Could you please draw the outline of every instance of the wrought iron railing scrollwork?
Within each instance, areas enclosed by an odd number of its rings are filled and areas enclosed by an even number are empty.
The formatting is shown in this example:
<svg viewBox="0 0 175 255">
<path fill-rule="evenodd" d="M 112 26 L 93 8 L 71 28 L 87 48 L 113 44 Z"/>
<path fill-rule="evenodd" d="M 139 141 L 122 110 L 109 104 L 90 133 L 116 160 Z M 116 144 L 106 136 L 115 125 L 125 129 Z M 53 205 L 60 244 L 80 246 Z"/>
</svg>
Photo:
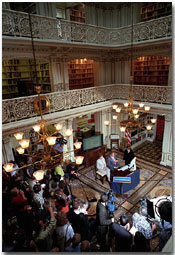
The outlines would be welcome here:
<svg viewBox="0 0 175 255">
<path fill-rule="evenodd" d="M 110 28 L 100 27 L 92 25 L 88 25 L 83 23 L 74 22 L 66 20 L 57 20 L 59 19 L 35 15 L 31 15 L 31 18 L 33 26 L 33 38 L 70 42 L 74 41 L 88 44 L 107 45 L 114 45 L 129 44 L 131 41 L 131 26 L 124 27 L 118 28 Z M 158 39 L 171 37 L 171 29 L 172 15 L 140 23 L 134 24 L 133 31 L 133 43 L 139 42 Z M 2 35 L 7 36 L 26 37 L 30 37 L 30 31 L 28 17 L 27 13 L 18 12 L 4 9 L 2 12 Z"/>
<path fill-rule="evenodd" d="M 99 103 L 116 99 L 128 100 L 129 95 L 129 91 L 130 85 L 122 84 L 114 84 L 108 85 L 95 87 L 76 90 L 63 91 L 46 94 L 45 95 L 50 100 L 51 106 L 48 114 L 52 113 L 71 109 L 85 106 Z M 37 96 L 35 95 L 33 96 L 23 97 L 19 98 L 2 100 L 2 122 L 3 124 L 30 118 L 37 116 L 38 115 L 34 112 L 33 103 Z M 172 88 L 169 86 L 155 86 L 133 85 L 133 96 L 135 101 L 172 105 Z"/>
</svg>

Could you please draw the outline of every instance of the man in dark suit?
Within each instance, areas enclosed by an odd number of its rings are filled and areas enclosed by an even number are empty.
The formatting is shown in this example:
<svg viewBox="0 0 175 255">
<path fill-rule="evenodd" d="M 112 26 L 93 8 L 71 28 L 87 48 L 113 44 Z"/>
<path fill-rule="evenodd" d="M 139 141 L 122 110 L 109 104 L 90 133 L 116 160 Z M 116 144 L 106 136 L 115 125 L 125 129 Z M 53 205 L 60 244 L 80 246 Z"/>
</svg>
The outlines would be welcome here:
<svg viewBox="0 0 175 255">
<path fill-rule="evenodd" d="M 120 224 L 114 223 L 112 224 L 111 229 L 112 229 L 111 233 L 114 238 L 115 236 L 115 250 L 119 252 L 129 252 L 131 250 L 132 240 L 132 236 L 130 232 L 129 233 L 130 228 L 130 225 L 128 221 L 128 216 L 126 215 L 121 215 L 120 220 Z"/>
<path fill-rule="evenodd" d="M 114 218 L 110 218 L 109 212 L 107 208 L 107 202 L 108 198 L 106 194 L 102 194 L 100 199 L 97 204 L 96 211 L 97 230 L 97 238 L 100 245 L 101 251 L 105 251 L 106 235 L 106 234 L 108 231 L 108 226 L 112 224 L 113 221 L 114 223 Z"/>
<path fill-rule="evenodd" d="M 113 171 L 118 169 L 120 167 L 120 163 L 119 165 L 118 160 L 115 154 L 115 152 L 112 152 L 108 158 L 107 160 L 107 164 L 109 168 L 109 169 Z"/>
<path fill-rule="evenodd" d="M 134 154 L 133 149 L 132 151 L 131 146 L 128 146 L 124 152 L 124 157 L 123 158 L 125 161 L 125 165 L 129 165 L 133 158 L 135 157 Z"/>
</svg>

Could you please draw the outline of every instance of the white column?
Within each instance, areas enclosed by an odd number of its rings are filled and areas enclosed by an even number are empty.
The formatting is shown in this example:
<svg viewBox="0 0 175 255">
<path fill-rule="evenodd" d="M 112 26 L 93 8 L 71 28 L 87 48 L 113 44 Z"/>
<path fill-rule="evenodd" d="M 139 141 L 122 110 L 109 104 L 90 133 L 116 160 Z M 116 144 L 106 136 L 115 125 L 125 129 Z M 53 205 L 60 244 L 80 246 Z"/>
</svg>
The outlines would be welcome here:
<svg viewBox="0 0 175 255">
<path fill-rule="evenodd" d="M 94 114 L 95 128 L 95 132 L 99 132 L 97 133 L 101 132 L 101 124 L 100 126 L 101 122 L 101 112 L 95 112 Z"/>
<path fill-rule="evenodd" d="M 54 92 L 68 90 L 69 88 L 69 84 L 68 67 L 67 62 L 55 62 L 52 60 L 51 59 L 51 64 L 52 80 L 53 88 Z"/>
<path fill-rule="evenodd" d="M 66 161 L 64 160 L 69 160 L 74 161 L 74 153 L 73 149 L 74 151 L 73 138 L 73 132 L 72 134 L 69 138 L 67 137 L 66 136 L 67 142 L 67 143 L 68 144 L 64 145 L 63 150 L 63 160 Z M 72 129 L 72 123 L 73 119 L 70 119 L 68 120 L 63 123 L 63 127 L 61 131 L 62 131 L 61 133 L 65 136 L 64 130 L 68 128 L 71 129 Z"/>
<path fill-rule="evenodd" d="M 160 164 L 165 166 L 167 165 L 172 166 L 172 128 L 171 115 L 166 115 L 165 118 L 164 132 L 162 148 L 162 156 Z"/>
<path fill-rule="evenodd" d="M 12 148 L 10 142 L 10 137 L 8 136 L 3 136 L 2 141 L 2 162 L 3 164 L 9 162 L 10 160 L 14 160 L 14 156 L 12 150 Z"/>
</svg>

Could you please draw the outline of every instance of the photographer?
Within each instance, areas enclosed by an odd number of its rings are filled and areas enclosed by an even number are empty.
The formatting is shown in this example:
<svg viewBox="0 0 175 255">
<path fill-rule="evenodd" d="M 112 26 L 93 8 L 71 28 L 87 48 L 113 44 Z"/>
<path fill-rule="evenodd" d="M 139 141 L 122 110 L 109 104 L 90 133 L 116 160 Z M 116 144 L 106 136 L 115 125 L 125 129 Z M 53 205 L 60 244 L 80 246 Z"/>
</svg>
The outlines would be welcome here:
<svg viewBox="0 0 175 255">
<path fill-rule="evenodd" d="M 142 206 L 140 208 L 140 213 L 134 213 L 132 217 L 133 225 L 139 232 L 141 232 L 146 239 L 149 240 L 152 238 L 153 232 L 154 232 L 156 228 L 156 224 L 149 221 L 148 220 L 148 212 L 146 207 Z"/>
<path fill-rule="evenodd" d="M 97 236 L 98 242 L 100 245 L 101 251 L 105 251 L 106 237 L 106 235 L 108 231 L 108 226 L 112 224 L 114 222 L 114 218 L 110 218 L 110 214 L 107 208 L 108 197 L 106 194 L 102 194 L 100 199 L 97 204 L 96 211 L 97 229 Z"/>
<path fill-rule="evenodd" d="M 37 223 L 37 225 L 34 232 L 33 233 L 33 238 L 40 252 L 49 252 L 52 248 L 53 244 L 53 240 L 52 235 L 56 227 L 56 221 L 53 210 L 50 202 L 47 207 L 48 210 L 50 214 L 50 221 L 48 222 L 47 223 L 46 219 L 40 219 Z"/>
</svg>

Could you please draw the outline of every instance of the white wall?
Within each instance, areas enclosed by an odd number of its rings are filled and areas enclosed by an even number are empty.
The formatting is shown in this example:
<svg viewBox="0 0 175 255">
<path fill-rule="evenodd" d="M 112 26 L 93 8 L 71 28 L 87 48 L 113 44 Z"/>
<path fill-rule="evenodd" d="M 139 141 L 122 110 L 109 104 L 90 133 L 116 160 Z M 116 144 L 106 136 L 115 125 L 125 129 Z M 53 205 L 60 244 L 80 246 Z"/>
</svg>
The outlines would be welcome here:
<svg viewBox="0 0 175 255">
<path fill-rule="evenodd" d="M 126 26 L 131 24 L 131 5 L 127 5 L 126 3 L 122 3 L 121 8 L 109 9 L 105 9 L 101 7 L 90 6 L 85 4 L 86 19 L 86 23 L 94 25 L 114 28 Z M 140 3 L 134 3 L 133 6 L 133 22 L 137 24 L 140 20 Z"/>
</svg>

